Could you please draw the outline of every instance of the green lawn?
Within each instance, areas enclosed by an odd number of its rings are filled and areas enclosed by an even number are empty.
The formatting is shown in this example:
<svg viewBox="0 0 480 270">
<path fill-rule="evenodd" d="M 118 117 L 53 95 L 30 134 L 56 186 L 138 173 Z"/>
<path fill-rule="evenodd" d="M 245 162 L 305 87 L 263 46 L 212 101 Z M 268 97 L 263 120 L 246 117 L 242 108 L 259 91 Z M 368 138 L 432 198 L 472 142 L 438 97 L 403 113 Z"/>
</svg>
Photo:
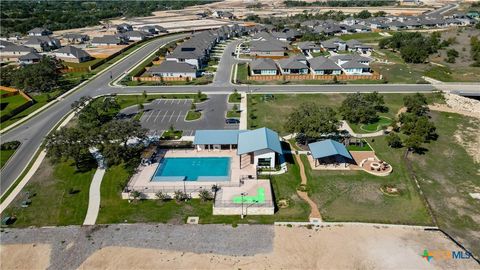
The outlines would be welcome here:
<svg viewBox="0 0 480 270">
<path fill-rule="evenodd" d="M 61 94 L 61 92 L 59 91 L 53 91 L 55 92 L 39 94 L 35 95 L 35 94 L 30 96 L 35 100 L 35 103 L 26 109 L 7 120 L 0 123 L 0 125 L 1 129 L 2 129 L 29 115 L 32 112 L 43 106 L 48 103 L 48 101 L 55 98 Z"/>
<path fill-rule="evenodd" d="M 16 215 L 17 221 L 11 226 L 18 227 L 81 224 L 85 217 L 88 205 L 88 197 L 89 187 L 95 170 L 93 169 L 83 172 L 76 171 L 74 166 L 68 162 L 65 162 L 54 165 L 50 164 L 46 158 L 33 177 L 22 191 L 2 214 L 2 218 L 7 215 Z M 26 199 L 26 191 L 33 195 L 31 199 L 31 204 L 27 209 L 20 206 L 22 201 Z"/>
<path fill-rule="evenodd" d="M 393 121 L 389 118 L 384 116 L 380 116 L 379 118 L 376 122 L 368 124 L 359 124 L 349 123 L 350 126 L 354 132 L 359 133 L 371 133 L 376 132 L 380 130 L 384 127 L 388 127 L 392 122 Z"/>
<path fill-rule="evenodd" d="M 166 130 L 162 135 L 161 139 L 168 140 L 176 139 L 180 139 L 182 137 L 183 131 L 181 130 Z"/>
<path fill-rule="evenodd" d="M 355 33 L 346 35 L 342 35 L 340 38 L 345 41 L 353 39 L 359 40 L 359 41 L 367 43 L 375 43 L 384 38 L 386 38 L 377 32 L 368 32 L 366 33 Z"/>
<path fill-rule="evenodd" d="M 15 109 L 29 102 L 23 96 L 19 94 L 8 97 L 4 98 L 1 99 L 1 107 L 0 116 L 8 115 L 9 114 Z"/>
<path fill-rule="evenodd" d="M 363 146 L 359 145 L 351 144 L 353 145 L 348 145 L 347 148 L 350 151 L 372 151 L 371 147 L 367 144 L 365 140 L 363 140 L 364 142 Z"/>
<path fill-rule="evenodd" d="M 63 64 L 69 67 L 74 68 L 89 68 L 89 67 L 94 65 L 103 60 L 103 58 L 96 58 L 85 62 L 79 63 L 65 62 L 64 60 Z"/>
<path fill-rule="evenodd" d="M 239 112 L 241 111 L 235 110 L 230 110 L 228 111 L 227 112 L 226 117 L 229 118 L 239 118 L 241 113 Z"/>
<path fill-rule="evenodd" d="M 480 177 L 479 164 L 475 163 L 471 155 L 467 153 L 466 149 L 470 149 L 471 154 L 478 153 L 478 149 L 474 142 L 478 142 L 480 120 L 456 114 L 437 112 L 432 112 L 431 116 L 437 128 L 439 139 L 425 146 L 429 149 L 424 155 L 409 156 L 423 192 L 428 199 L 433 209 L 438 225 L 475 254 L 480 254 L 480 222 L 480 201 L 472 198 L 468 193 L 477 192 L 480 185 Z M 457 138 L 461 138 L 466 145 L 470 144 L 469 148 L 465 148 L 459 143 Z"/>
<path fill-rule="evenodd" d="M 6 164 L 9 159 L 15 152 L 15 150 L 0 150 L 0 170 Z"/>
<path fill-rule="evenodd" d="M 247 82 L 248 72 L 247 64 L 243 63 L 239 63 L 241 64 L 237 64 L 237 75 L 236 80 L 237 78 L 237 83 L 243 83 Z"/>
<path fill-rule="evenodd" d="M 190 121 L 192 121 L 200 119 L 202 114 L 201 113 L 200 111 L 195 111 L 189 110 L 187 114 L 185 120 Z"/>
<path fill-rule="evenodd" d="M 303 156 L 304 164 L 306 164 L 309 190 L 309 195 L 317 204 L 324 219 L 328 221 L 351 221 L 385 223 L 427 225 L 432 224 L 429 214 L 406 171 L 406 167 L 402 160 L 404 149 L 391 149 L 387 145 L 383 136 L 370 142 L 380 159 L 385 160 L 393 166 L 393 173 L 386 177 L 374 176 L 362 171 L 315 171 L 311 170 L 305 156 Z M 384 195 L 379 189 L 386 184 L 395 186 L 400 189 L 401 195 L 396 197 Z"/>
<path fill-rule="evenodd" d="M 258 94 L 248 95 L 248 128 L 257 128 L 265 126 L 277 131 L 285 135 L 287 133 L 283 127 L 283 123 L 291 111 L 305 102 L 313 102 L 316 104 L 323 106 L 328 106 L 337 109 L 345 98 L 347 94 L 275 94 L 273 100 L 266 101 L 262 99 L 264 95 Z M 386 105 L 389 109 L 389 112 L 380 114 L 383 116 L 393 118 L 401 107 L 403 107 L 403 97 L 409 94 L 382 94 Z M 436 102 L 441 102 L 438 94 L 425 94 L 429 103 Z"/>
<path fill-rule="evenodd" d="M 298 174 L 298 166 L 291 164 L 287 174 L 275 176 L 271 180 L 275 195 L 276 200 L 285 199 L 289 201 L 289 207 L 280 209 L 272 216 L 248 216 L 243 220 L 238 216 L 212 216 L 212 202 L 202 202 L 197 199 L 191 200 L 187 202 L 178 203 L 174 201 L 163 202 L 155 200 L 144 200 L 130 203 L 126 200 L 121 199 L 120 195 L 122 186 L 128 181 L 130 175 L 126 169 L 121 166 L 114 166 L 108 169 L 102 182 L 101 191 L 102 196 L 100 212 L 97 221 L 100 224 L 116 223 L 155 222 L 179 224 L 183 224 L 188 216 L 200 216 L 200 223 L 225 223 L 229 224 L 244 223 L 272 223 L 275 221 L 306 221 L 310 211 L 308 205 L 299 198 L 296 194 L 296 188 L 300 181 Z"/>
<path fill-rule="evenodd" d="M 228 98 L 228 102 L 231 103 L 240 103 L 241 101 L 241 94 L 237 92 L 230 94 Z"/>
<path fill-rule="evenodd" d="M 129 81 L 122 81 L 122 84 L 128 86 L 159 86 L 180 85 L 205 85 L 211 83 L 213 80 L 213 76 L 203 76 L 187 81 L 166 81 L 162 82 L 150 81 L 141 82 L 128 80 Z"/>
</svg>

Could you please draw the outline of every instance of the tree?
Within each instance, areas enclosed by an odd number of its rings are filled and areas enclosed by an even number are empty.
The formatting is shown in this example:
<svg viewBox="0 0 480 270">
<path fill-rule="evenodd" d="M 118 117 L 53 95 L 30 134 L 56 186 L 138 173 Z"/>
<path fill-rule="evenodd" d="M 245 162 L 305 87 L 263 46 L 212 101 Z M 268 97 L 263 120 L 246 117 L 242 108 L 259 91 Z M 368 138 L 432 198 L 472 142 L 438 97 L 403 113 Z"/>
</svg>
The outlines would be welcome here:
<svg viewBox="0 0 480 270">
<path fill-rule="evenodd" d="M 422 139 L 420 136 L 416 135 L 411 135 L 413 136 L 409 136 L 404 142 L 405 142 L 405 146 L 410 150 L 408 151 L 419 152 L 422 147 Z"/>
<path fill-rule="evenodd" d="M 450 49 L 448 50 L 447 51 L 447 57 L 446 62 L 451 63 L 455 63 L 456 58 L 459 56 L 458 50 L 457 52 L 455 49 Z"/>
<path fill-rule="evenodd" d="M 383 98 L 377 94 L 372 95 L 368 95 L 359 93 L 349 94 L 343 102 L 339 109 L 339 111 L 343 118 L 348 121 L 354 123 L 371 123 L 377 120 L 378 118 L 376 107 L 382 106 Z M 374 103 L 370 102 L 374 100 Z"/>
<path fill-rule="evenodd" d="M 392 132 L 388 136 L 387 134 L 386 140 L 388 145 L 393 148 L 398 148 L 402 147 L 402 143 L 401 139 L 397 134 Z"/>
<path fill-rule="evenodd" d="M 146 99 L 147 97 L 147 93 L 145 89 L 142 94 L 143 98 Z"/>
<path fill-rule="evenodd" d="M 415 93 L 417 94 L 405 96 L 403 99 L 404 101 L 404 105 L 406 108 L 408 113 L 412 113 L 418 116 L 426 115 L 429 111 L 429 109 L 427 105 L 427 101 L 426 96 L 420 93 Z"/>
<path fill-rule="evenodd" d="M 196 107 L 195 103 L 192 102 L 190 109 L 190 110 L 195 111 L 196 111 L 197 108 Z"/>
<path fill-rule="evenodd" d="M 297 108 L 288 116 L 284 126 L 287 131 L 293 133 L 299 133 L 305 135 L 309 139 L 313 139 L 321 137 L 323 135 L 338 132 L 339 123 L 334 110 L 329 107 L 322 107 L 310 102 L 302 104 Z"/>
<path fill-rule="evenodd" d="M 205 202 L 206 201 L 208 201 L 212 199 L 213 197 L 211 192 L 205 189 L 203 189 L 199 192 L 199 196 L 201 200 Z"/>
<path fill-rule="evenodd" d="M 364 99 L 365 97 L 366 102 L 370 103 L 371 107 L 372 105 L 374 109 L 379 112 L 388 112 L 388 107 L 385 106 L 384 97 L 377 92 L 375 90 L 374 92 L 365 94 Z"/>
<path fill-rule="evenodd" d="M 180 190 L 178 190 L 174 192 L 174 199 L 178 202 L 179 202 L 183 201 L 187 199 L 187 194 L 186 194 L 182 191 Z"/>
<path fill-rule="evenodd" d="M 142 193 L 136 190 L 135 190 L 131 192 L 130 195 L 135 201 L 139 200 L 141 198 L 142 194 Z"/>
<path fill-rule="evenodd" d="M 367 10 L 362 10 L 362 11 L 356 14 L 355 13 L 355 18 L 366 19 L 370 18 L 373 15 Z"/>
<path fill-rule="evenodd" d="M 48 92 L 59 86 L 59 82 L 61 76 L 58 70 L 61 66 L 59 60 L 49 56 L 43 56 L 41 60 L 37 64 L 33 65 L 28 65 L 15 70 L 11 75 L 13 76 L 11 81 L 15 88 L 19 89 L 23 89 L 26 93 L 35 92 Z"/>
<path fill-rule="evenodd" d="M 77 128 L 65 128 L 65 127 L 51 133 L 46 139 L 46 144 L 47 154 L 54 162 L 61 161 L 66 161 L 69 159 L 73 160 L 77 169 L 80 170 L 85 168 L 92 162 L 93 158 L 89 151 L 89 147 L 92 146 L 90 137 L 89 137 L 88 133 L 81 129 Z"/>
<path fill-rule="evenodd" d="M 160 200 L 162 201 L 166 201 L 170 199 L 170 196 L 166 193 L 160 191 L 156 193 L 155 192 L 155 197 Z"/>
<path fill-rule="evenodd" d="M 127 151 L 128 146 L 127 142 L 131 139 L 135 138 L 141 141 L 146 137 L 147 130 L 141 127 L 139 121 L 132 121 L 114 120 L 109 122 L 102 126 L 103 134 L 105 141 L 109 141 L 117 143 L 123 146 L 124 150 Z"/>
<path fill-rule="evenodd" d="M 139 103 L 138 105 L 138 109 L 139 111 L 143 111 L 144 109 L 144 104 L 143 103 Z"/>
</svg>

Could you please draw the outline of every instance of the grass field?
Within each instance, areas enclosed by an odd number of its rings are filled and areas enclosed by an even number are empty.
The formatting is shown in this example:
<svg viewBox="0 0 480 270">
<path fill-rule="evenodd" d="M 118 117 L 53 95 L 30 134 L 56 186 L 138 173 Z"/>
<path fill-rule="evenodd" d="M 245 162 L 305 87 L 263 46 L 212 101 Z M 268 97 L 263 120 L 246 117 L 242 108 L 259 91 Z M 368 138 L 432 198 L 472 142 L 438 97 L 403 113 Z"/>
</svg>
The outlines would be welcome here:
<svg viewBox="0 0 480 270">
<path fill-rule="evenodd" d="M 17 220 L 12 227 L 44 226 L 57 225 L 82 224 L 85 217 L 88 205 L 88 196 L 89 188 L 95 169 L 84 172 L 78 172 L 72 164 L 65 162 L 54 165 L 50 164 L 47 158 L 45 159 L 33 177 L 22 191 L 2 214 L 2 218 L 7 215 L 15 215 Z M 26 191 L 33 195 L 31 199 L 31 204 L 27 209 L 20 206 L 22 201 L 26 199 Z"/>
<path fill-rule="evenodd" d="M 369 32 L 367 33 L 355 33 L 346 35 L 342 35 L 340 38 L 343 40 L 347 41 L 348 40 L 355 39 L 365 43 L 375 43 L 377 42 L 381 39 L 386 38 L 377 32 Z"/>
<path fill-rule="evenodd" d="M 9 159 L 15 152 L 15 150 L 0 150 L 0 170 L 6 164 Z"/>
<path fill-rule="evenodd" d="M 9 114 L 14 110 L 19 107 L 29 102 L 23 96 L 19 94 L 15 95 L 1 99 L 1 105 L 0 116 L 8 115 Z"/>
<path fill-rule="evenodd" d="M 432 112 L 431 114 L 437 128 L 438 140 L 427 145 L 428 151 L 423 155 L 409 156 L 422 189 L 432 207 L 440 228 L 452 235 L 457 240 L 478 255 L 480 251 L 480 201 L 472 198 L 469 193 L 480 191 L 480 175 L 479 166 L 459 141 L 463 141 L 471 153 L 478 153 L 478 136 L 480 124 L 480 120 L 456 114 L 437 112 Z"/>
<path fill-rule="evenodd" d="M 239 93 L 233 93 L 229 95 L 228 100 L 229 103 L 240 103 L 241 101 L 241 94 Z"/>
<path fill-rule="evenodd" d="M 305 102 L 313 102 L 318 105 L 331 107 L 334 109 L 338 109 L 347 94 L 275 94 L 273 100 L 265 101 L 262 99 L 263 95 L 259 94 L 255 94 L 251 95 L 248 95 L 248 128 L 256 128 L 266 126 L 282 134 L 288 134 L 283 127 L 283 123 L 290 112 Z M 386 106 L 389 108 L 389 112 L 380 115 L 393 118 L 401 107 L 403 107 L 403 97 L 409 94 L 383 94 Z M 437 94 L 425 94 L 429 103 L 436 102 L 442 102 Z"/>
<path fill-rule="evenodd" d="M 103 60 L 102 58 L 96 58 L 85 62 L 79 63 L 65 62 L 64 60 L 63 64 L 69 67 L 74 68 L 89 68 L 89 67 L 94 65 Z"/>
<path fill-rule="evenodd" d="M 404 149 L 392 149 L 387 146 L 384 137 L 377 138 L 371 143 L 379 158 L 386 161 L 392 165 L 394 169 L 392 174 L 386 177 L 374 176 L 362 171 L 311 171 L 305 156 L 303 157 L 308 179 L 309 195 L 317 204 L 324 219 L 330 221 L 351 221 L 405 224 L 431 225 L 432 222 L 427 210 L 408 175 L 405 165 L 402 161 Z M 384 195 L 379 188 L 386 184 L 395 186 L 400 189 L 401 195 L 396 197 Z"/>
<path fill-rule="evenodd" d="M 229 118 L 239 118 L 240 116 L 240 111 L 236 110 L 231 110 L 227 111 L 226 117 Z"/>
</svg>

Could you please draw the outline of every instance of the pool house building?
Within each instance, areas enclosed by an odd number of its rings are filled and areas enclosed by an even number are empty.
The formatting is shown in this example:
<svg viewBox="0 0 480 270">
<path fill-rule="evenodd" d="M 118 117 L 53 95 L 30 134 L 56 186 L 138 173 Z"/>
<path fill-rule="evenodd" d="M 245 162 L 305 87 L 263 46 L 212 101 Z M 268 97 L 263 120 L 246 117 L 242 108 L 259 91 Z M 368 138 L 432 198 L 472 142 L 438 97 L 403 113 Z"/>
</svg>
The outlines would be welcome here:
<svg viewBox="0 0 480 270">
<path fill-rule="evenodd" d="M 239 157 L 239 166 L 241 168 L 247 165 L 254 165 L 254 167 L 271 168 L 275 168 L 282 151 L 278 133 L 266 127 L 253 130 L 198 130 L 196 131 L 193 143 L 197 151 L 236 150 Z"/>
<path fill-rule="evenodd" d="M 325 140 L 312 143 L 308 144 L 314 163 L 315 167 L 322 165 L 334 165 L 347 167 L 350 164 L 355 163 L 353 158 L 347 149 L 344 145 L 336 141 L 329 139 Z"/>
</svg>

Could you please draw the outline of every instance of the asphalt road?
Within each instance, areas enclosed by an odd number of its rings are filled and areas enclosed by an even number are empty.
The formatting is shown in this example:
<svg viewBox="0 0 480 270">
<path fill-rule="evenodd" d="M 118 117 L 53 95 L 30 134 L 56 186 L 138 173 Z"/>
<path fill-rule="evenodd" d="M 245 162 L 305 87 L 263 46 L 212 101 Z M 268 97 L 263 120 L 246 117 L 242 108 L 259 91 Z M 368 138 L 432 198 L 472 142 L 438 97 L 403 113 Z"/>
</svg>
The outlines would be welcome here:
<svg viewBox="0 0 480 270">
<path fill-rule="evenodd" d="M 133 66 L 141 61 L 160 46 L 187 34 L 171 36 L 155 39 L 134 53 L 128 56 L 93 79 L 80 89 L 25 122 L 2 135 L 2 142 L 17 140 L 23 143 L 7 164 L 0 172 L 0 191 L 2 195 L 21 173 L 52 128 L 70 111 L 71 104 L 83 96 L 93 96 L 117 93 L 122 94 L 147 92 L 152 93 L 190 93 L 200 91 L 211 94 L 229 93 L 235 89 L 252 93 L 274 93 L 301 92 L 308 93 L 357 92 L 367 92 L 376 91 L 384 93 L 390 93 L 427 92 L 435 89 L 434 85 L 424 84 L 397 84 L 359 85 L 348 84 L 344 85 L 266 85 L 261 86 L 236 85 L 230 84 L 230 73 L 228 72 L 235 61 L 231 55 L 235 42 L 230 43 L 225 50 L 224 56 L 231 59 L 222 60 L 220 64 L 221 74 L 212 85 L 196 86 L 148 86 L 128 87 L 112 86 L 108 83 L 111 81 L 110 75 L 117 79 Z M 462 84 L 443 84 L 438 86 L 448 86 L 448 89 L 467 91 L 480 92 L 479 84 Z"/>
</svg>

